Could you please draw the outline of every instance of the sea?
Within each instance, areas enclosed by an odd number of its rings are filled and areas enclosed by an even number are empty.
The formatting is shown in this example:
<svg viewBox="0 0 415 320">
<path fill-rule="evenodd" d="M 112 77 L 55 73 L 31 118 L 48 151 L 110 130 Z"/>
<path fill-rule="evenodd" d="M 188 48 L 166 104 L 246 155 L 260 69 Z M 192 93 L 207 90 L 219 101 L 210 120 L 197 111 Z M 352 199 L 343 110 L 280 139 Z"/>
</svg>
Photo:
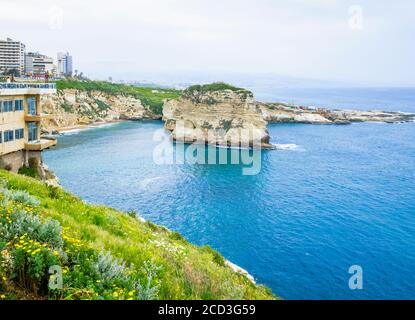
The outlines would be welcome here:
<svg viewBox="0 0 415 320">
<path fill-rule="evenodd" d="M 59 177 L 63 187 L 90 203 L 105 204 L 124 211 L 135 210 L 145 219 L 179 232 L 187 239 L 196 245 L 209 245 L 229 260 L 247 270 L 259 284 L 265 284 L 278 296 L 284 299 L 415 299 L 415 123 L 359 123 L 344 125 L 272 124 L 268 126 L 272 142 L 278 150 L 262 151 L 254 158 L 250 150 L 236 151 L 257 166 L 256 174 L 247 175 L 242 172 L 247 164 L 228 161 L 215 164 L 205 164 L 196 162 L 159 161 L 159 151 L 164 148 L 179 157 L 190 147 L 172 144 L 160 121 L 139 121 L 119 123 L 85 130 L 75 130 L 59 137 L 59 146 L 44 152 L 44 161 Z M 360 88 L 268 89 L 253 88 L 258 99 L 265 101 L 281 101 L 299 105 L 335 108 L 415 112 L 415 88 Z M 225 150 L 228 155 L 235 151 Z"/>
</svg>

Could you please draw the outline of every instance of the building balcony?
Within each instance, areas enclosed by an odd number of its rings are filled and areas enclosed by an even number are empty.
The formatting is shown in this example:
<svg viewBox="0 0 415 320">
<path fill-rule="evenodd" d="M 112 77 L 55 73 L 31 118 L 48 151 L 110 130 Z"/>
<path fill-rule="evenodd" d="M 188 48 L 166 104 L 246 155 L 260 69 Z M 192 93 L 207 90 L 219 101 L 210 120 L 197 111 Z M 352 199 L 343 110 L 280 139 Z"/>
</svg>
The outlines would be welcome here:
<svg viewBox="0 0 415 320">
<path fill-rule="evenodd" d="M 15 95 L 32 95 L 47 94 L 51 94 L 56 93 L 56 83 L 20 83 L 16 82 L 8 83 L 0 82 L 0 96 Z"/>
<path fill-rule="evenodd" d="M 39 140 L 33 141 L 25 143 L 25 149 L 29 151 L 41 151 L 45 149 L 47 149 L 56 145 L 57 144 L 57 140 L 41 139 Z"/>
<path fill-rule="evenodd" d="M 29 114 L 25 114 L 25 116 L 24 118 L 26 122 L 40 122 L 42 120 L 49 119 L 53 117 L 52 115 L 48 114 L 34 114 L 36 115 Z"/>
</svg>

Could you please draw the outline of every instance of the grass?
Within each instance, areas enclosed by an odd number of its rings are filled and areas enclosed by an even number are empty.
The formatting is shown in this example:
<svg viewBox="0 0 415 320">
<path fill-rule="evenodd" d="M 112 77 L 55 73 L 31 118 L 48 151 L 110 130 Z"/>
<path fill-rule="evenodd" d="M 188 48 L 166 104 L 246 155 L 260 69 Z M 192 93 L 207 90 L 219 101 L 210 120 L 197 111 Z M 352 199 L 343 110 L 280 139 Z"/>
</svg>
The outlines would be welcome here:
<svg viewBox="0 0 415 320">
<path fill-rule="evenodd" d="M 132 96 L 141 101 L 143 105 L 149 108 L 154 114 L 161 115 L 162 111 L 163 103 L 165 99 L 176 99 L 180 97 L 182 92 L 180 90 L 159 88 L 139 87 L 130 85 L 118 84 L 102 81 L 86 81 L 72 80 L 66 79 L 68 80 L 60 80 L 56 82 L 57 88 L 59 90 L 70 89 L 74 89 L 86 91 L 99 91 L 111 94 L 120 94 Z M 100 108 L 104 108 L 104 106 L 100 106 Z"/>
<path fill-rule="evenodd" d="M 215 83 L 200 85 L 194 85 L 189 87 L 184 91 L 187 92 L 192 92 L 196 91 L 201 92 L 213 92 L 217 91 L 230 90 L 239 93 L 247 93 L 252 94 L 251 92 L 245 89 L 236 87 L 226 83 L 222 82 L 215 82 Z"/>
<path fill-rule="evenodd" d="M 135 213 L 126 214 L 105 206 L 98 206 L 86 204 L 79 198 L 57 187 L 50 187 L 35 179 L 0 170 L 0 178 L 7 187 L 2 193 L 0 213 L 0 267 L 0 299 L 20 299 L 25 298 L 50 299 L 275 299 L 270 290 L 263 286 L 253 284 L 244 276 L 230 269 L 221 255 L 209 247 L 198 247 L 189 243 L 178 233 L 135 217 Z M 39 270 L 48 270 L 49 264 L 58 264 L 64 271 L 63 288 L 58 290 L 44 289 L 47 281 Z M 2 231 L 15 224 L 16 230 L 23 230 L 22 222 L 31 220 L 37 222 L 37 227 L 31 232 L 16 231 L 15 237 L 10 241 Z M 5 267 L 10 256 L 26 267 L 14 273 Z M 15 201 L 24 201 L 31 204 L 23 206 Z M 21 217 L 15 221 L 18 213 Z M 12 200 L 5 201 L 6 196 Z"/>
</svg>

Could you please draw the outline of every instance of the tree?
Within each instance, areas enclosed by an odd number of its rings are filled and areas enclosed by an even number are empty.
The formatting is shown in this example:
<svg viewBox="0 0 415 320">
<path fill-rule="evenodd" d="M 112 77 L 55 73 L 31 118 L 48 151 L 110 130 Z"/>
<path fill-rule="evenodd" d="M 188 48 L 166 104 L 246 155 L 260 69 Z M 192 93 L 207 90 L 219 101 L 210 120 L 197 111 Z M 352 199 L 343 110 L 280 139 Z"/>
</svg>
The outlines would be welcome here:
<svg viewBox="0 0 415 320">
<path fill-rule="evenodd" d="M 6 69 L 5 68 L 4 75 L 9 76 L 21 77 L 20 76 L 20 71 L 18 69 L 14 68 L 10 69 Z"/>
</svg>

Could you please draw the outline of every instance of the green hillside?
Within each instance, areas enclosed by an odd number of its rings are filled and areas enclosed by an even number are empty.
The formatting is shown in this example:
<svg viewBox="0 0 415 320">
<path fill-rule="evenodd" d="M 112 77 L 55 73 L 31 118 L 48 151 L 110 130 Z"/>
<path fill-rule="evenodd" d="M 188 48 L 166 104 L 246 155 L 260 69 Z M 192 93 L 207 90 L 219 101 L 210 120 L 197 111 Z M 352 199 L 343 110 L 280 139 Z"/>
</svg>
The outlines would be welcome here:
<svg viewBox="0 0 415 320">
<path fill-rule="evenodd" d="M 15 174 L 0 170 L 0 299 L 203 299 L 275 299 L 267 287 L 254 285 L 244 276 L 233 271 L 226 265 L 223 257 L 209 247 L 197 247 L 184 240 L 181 235 L 141 219 L 133 212 L 123 213 L 107 207 L 90 205 L 59 188 L 48 186 L 32 178 Z M 63 287 L 53 286 L 59 283 L 59 274 L 55 276 L 48 274 L 52 265 L 61 269 Z"/>
<path fill-rule="evenodd" d="M 166 99 L 176 99 L 180 97 L 182 93 L 181 90 L 161 88 L 141 87 L 129 85 L 112 83 L 104 81 L 78 80 L 71 80 L 69 79 L 65 80 L 60 80 L 56 82 L 57 90 L 74 89 L 88 91 L 101 91 L 110 94 L 121 94 L 133 96 L 141 101 L 143 105 L 147 107 L 155 114 L 162 114 L 163 101 Z"/>
</svg>

